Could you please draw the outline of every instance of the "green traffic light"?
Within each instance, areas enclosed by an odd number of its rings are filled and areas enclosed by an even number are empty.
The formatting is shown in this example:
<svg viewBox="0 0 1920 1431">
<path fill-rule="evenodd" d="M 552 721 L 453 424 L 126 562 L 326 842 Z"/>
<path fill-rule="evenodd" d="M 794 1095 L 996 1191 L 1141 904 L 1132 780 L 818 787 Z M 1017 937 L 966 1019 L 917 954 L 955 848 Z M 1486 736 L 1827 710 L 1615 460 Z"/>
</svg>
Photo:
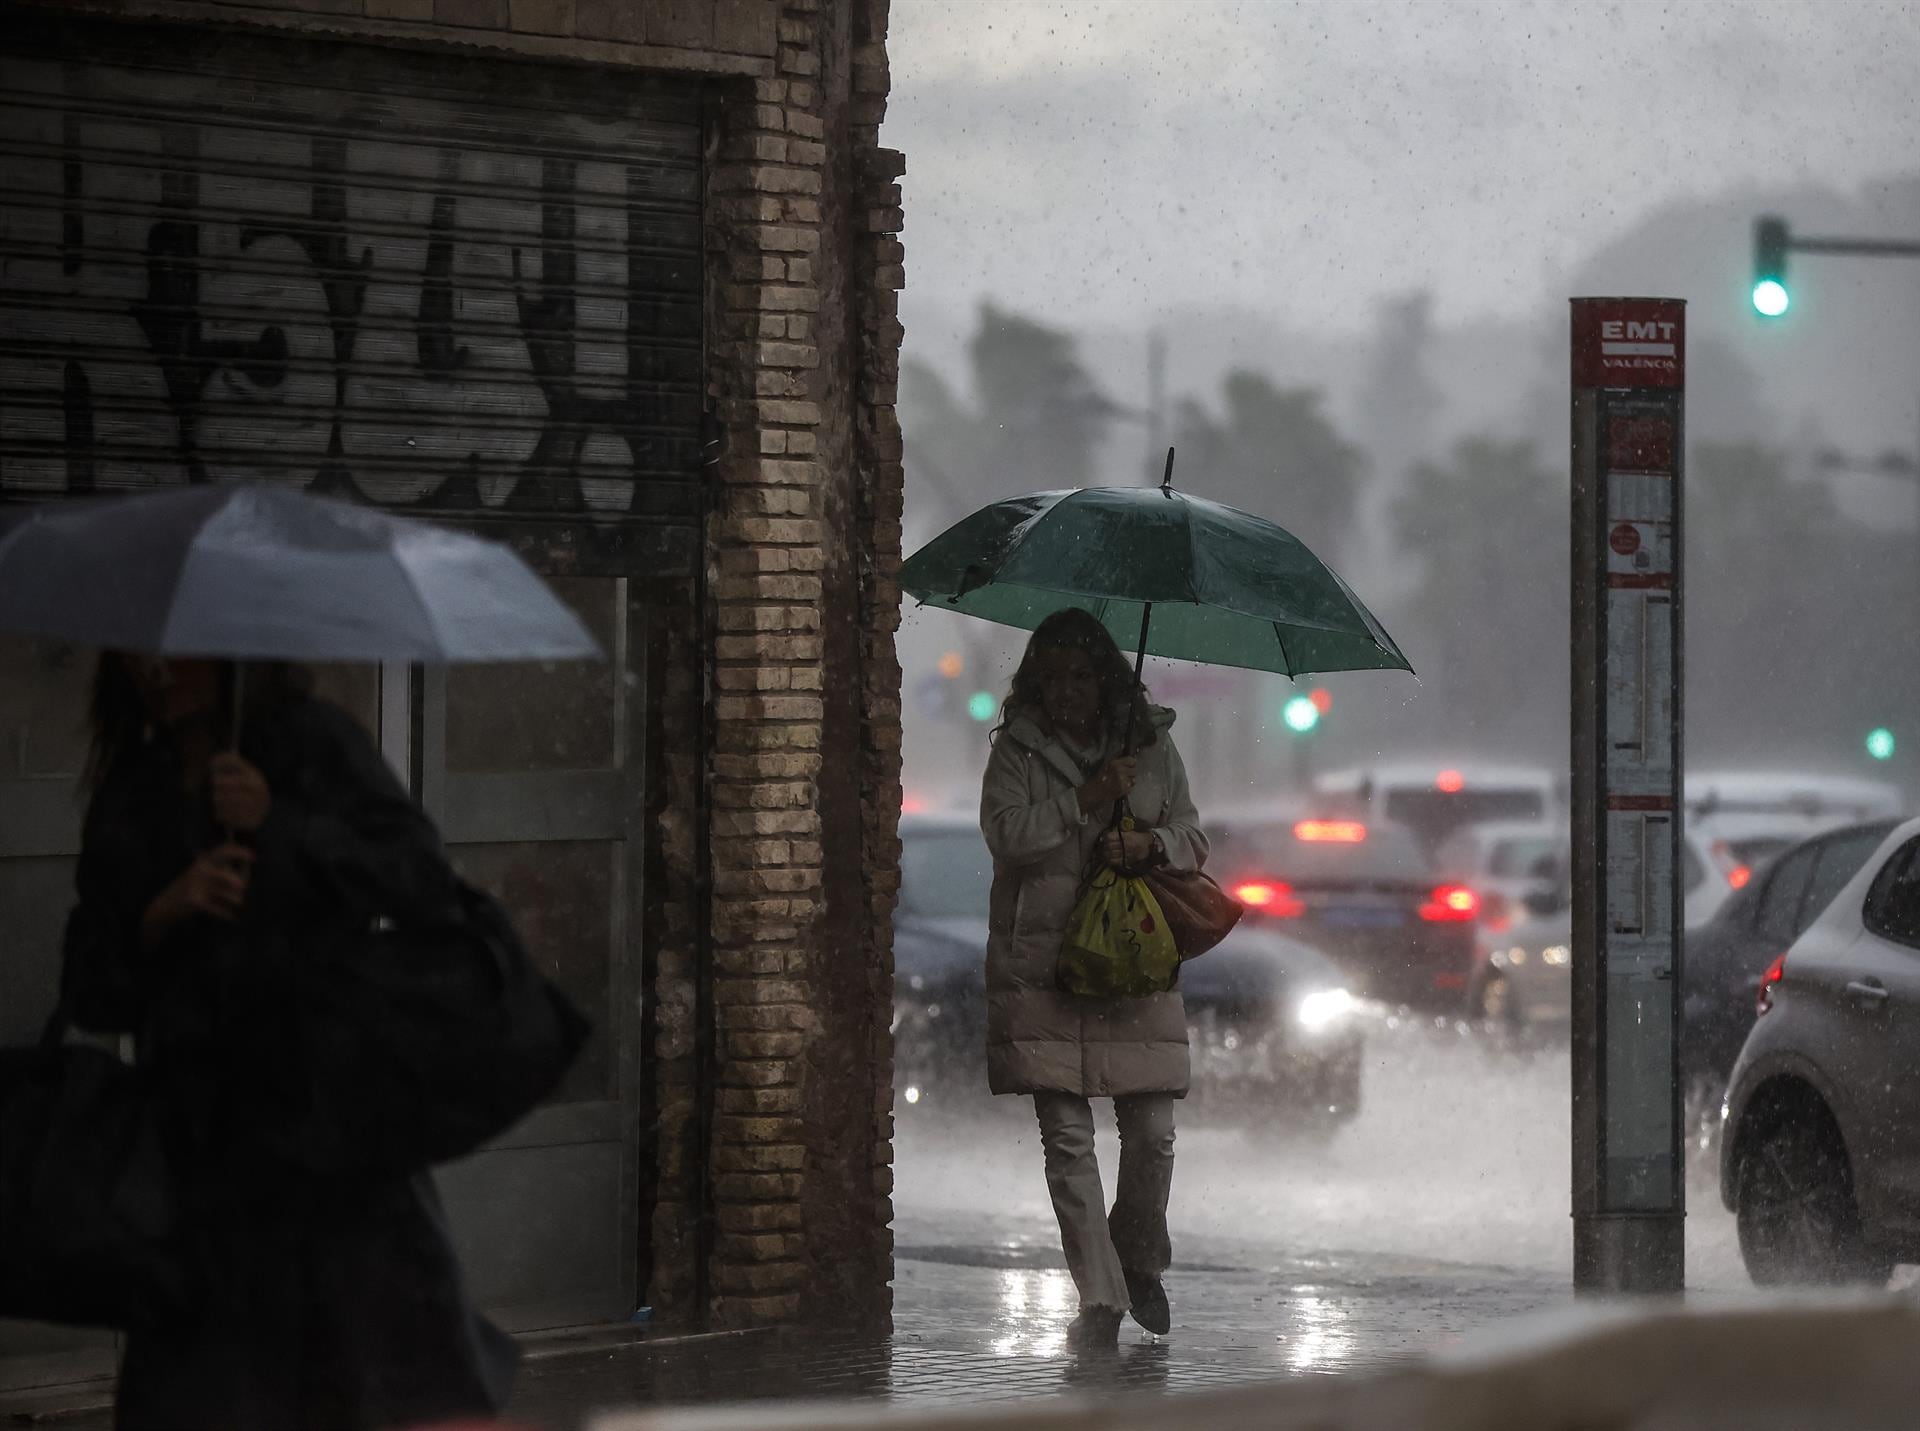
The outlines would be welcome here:
<svg viewBox="0 0 1920 1431">
<path fill-rule="evenodd" d="M 991 721 L 997 712 L 998 704 L 991 692 L 982 690 L 972 693 L 967 702 L 967 713 L 972 720 L 982 723 Z"/>
<path fill-rule="evenodd" d="M 1285 702 L 1281 711 L 1282 720 L 1289 729 L 1298 734 L 1308 733 L 1316 727 L 1320 719 L 1320 710 L 1308 695 L 1295 695 Z"/>
<path fill-rule="evenodd" d="M 1753 306 L 1760 315 L 1771 318 L 1782 316 L 1790 306 L 1790 294 L 1784 284 L 1774 278 L 1765 278 L 1755 283 L 1752 293 Z"/>
<path fill-rule="evenodd" d="M 1870 731 L 1865 740 L 1865 746 L 1868 753 L 1873 759 L 1883 761 L 1890 759 L 1896 751 L 1896 741 L 1893 732 L 1884 726 Z"/>
</svg>

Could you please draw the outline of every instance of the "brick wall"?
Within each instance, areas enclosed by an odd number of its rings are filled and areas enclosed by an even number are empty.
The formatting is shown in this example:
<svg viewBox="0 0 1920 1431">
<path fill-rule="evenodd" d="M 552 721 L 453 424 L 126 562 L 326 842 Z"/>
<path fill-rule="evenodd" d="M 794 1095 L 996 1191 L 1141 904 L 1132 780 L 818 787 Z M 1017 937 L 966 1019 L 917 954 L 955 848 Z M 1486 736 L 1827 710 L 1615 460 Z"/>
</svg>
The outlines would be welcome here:
<svg viewBox="0 0 1920 1431">
<path fill-rule="evenodd" d="M 704 598 L 658 612 L 654 669 L 665 674 L 656 705 L 647 950 L 651 1209 L 650 1299 L 664 1320 L 735 1326 L 793 1320 L 884 1327 L 891 1305 L 891 924 L 899 867 L 900 674 L 893 647 L 900 606 L 901 435 L 894 411 L 900 331 L 902 157 L 878 144 L 888 89 L 885 0 L 64 0 L 67 11 L 436 46 L 477 46 L 522 57 L 624 65 L 711 78 L 711 150 L 707 178 L 709 392 L 717 428 Z M 711 888 L 701 887 L 699 819 L 706 806 Z"/>
</svg>

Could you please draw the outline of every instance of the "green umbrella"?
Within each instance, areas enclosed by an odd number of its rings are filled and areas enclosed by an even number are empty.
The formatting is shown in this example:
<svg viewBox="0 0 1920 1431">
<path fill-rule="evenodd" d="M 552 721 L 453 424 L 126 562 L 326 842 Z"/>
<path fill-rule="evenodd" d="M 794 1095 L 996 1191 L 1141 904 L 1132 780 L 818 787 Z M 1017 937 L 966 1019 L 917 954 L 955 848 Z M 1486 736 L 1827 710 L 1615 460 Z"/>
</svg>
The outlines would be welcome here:
<svg viewBox="0 0 1920 1431">
<path fill-rule="evenodd" d="M 1171 488 L 1172 450 L 1161 487 L 1089 488 L 1041 492 L 992 504 L 970 515 L 918 551 L 902 568 L 902 588 L 919 600 L 1029 631 L 1062 606 L 1080 606 L 1098 617 L 1124 646 L 1137 641 L 1136 673 L 1144 654 L 1287 674 L 1365 669 L 1413 669 L 1393 640 L 1342 579 L 1290 533 L 1270 521 Z"/>
</svg>

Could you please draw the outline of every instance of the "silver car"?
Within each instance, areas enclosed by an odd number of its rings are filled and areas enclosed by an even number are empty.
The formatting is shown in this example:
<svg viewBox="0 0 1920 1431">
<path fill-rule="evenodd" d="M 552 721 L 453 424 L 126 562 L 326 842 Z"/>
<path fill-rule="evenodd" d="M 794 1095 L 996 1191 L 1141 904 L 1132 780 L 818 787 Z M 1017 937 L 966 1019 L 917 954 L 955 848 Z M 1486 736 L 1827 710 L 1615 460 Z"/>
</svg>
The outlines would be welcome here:
<svg viewBox="0 0 1920 1431">
<path fill-rule="evenodd" d="M 1736 1217 L 1742 1255 L 1754 1282 L 1885 1282 L 1894 1263 L 1920 1261 L 1920 984 L 1920 819 L 1899 825 L 1813 924 L 1765 972 L 1758 993 L 1758 1016 L 1734 1068 L 1723 1112 L 1720 1193 Z"/>
</svg>

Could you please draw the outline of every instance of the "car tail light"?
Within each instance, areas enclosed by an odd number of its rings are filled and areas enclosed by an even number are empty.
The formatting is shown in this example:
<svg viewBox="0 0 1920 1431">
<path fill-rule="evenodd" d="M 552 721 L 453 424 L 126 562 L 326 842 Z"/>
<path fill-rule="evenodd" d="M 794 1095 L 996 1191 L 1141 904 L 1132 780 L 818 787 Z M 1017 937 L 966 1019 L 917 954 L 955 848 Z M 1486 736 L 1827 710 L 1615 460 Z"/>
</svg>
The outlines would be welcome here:
<svg viewBox="0 0 1920 1431">
<path fill-rule="evenodd" d="M 1476 919 L 1480 910 L 1480 897 L 1469 887 L 1459 884 L 1443 884 L 1433 890 L 1427 902 L 1420 906 L 1418 912 L 1422 919 L 1431 922 L 1466 922 Z"/>
<path fill-rule="evenodd" d="M 1752 871 L 1750 867 L 1744 864 L 1736 864 L 1727 873 L 1726 878 L 1730 887 L 1736 890 L 1742 889 L 1751 881 Z"/>
<path fill-rule="evenodd" d="M 1305 842 L 1328 843 L 1363 843 L 1367 837 L 1367 829 L 1363 822 L 1345 820 L 1303 820 L 1295 824 L 1293 831 L 1296 839 Z"/>
<path fill-rule="evenodd" d="M 1458 770 L 1446 769 L 1438 773 L 1435 780 L 1435 787 L 1443 793 L 1453 794 L 1461 792 L 1465 786 L 1464 776 Z"/>
<path fill-rule="evenodd" d="M 1236 884 L 1229 891 L 1233 897 L 1249 908 L 1269 917 L 1278 918 L 1294 918 L 1304 913 L 1305 906 L 1284 881 L 1247 880 Z"/>
<path fill-rule="evenodd" d="M 1772 1009 L 1772 989 L 1783 980 L 1787 955 L 1783 952 L 1773 960 L 1761 976 L 1756 995 L 1756 1017 L 1766 1014 Z"/>
</svg>

